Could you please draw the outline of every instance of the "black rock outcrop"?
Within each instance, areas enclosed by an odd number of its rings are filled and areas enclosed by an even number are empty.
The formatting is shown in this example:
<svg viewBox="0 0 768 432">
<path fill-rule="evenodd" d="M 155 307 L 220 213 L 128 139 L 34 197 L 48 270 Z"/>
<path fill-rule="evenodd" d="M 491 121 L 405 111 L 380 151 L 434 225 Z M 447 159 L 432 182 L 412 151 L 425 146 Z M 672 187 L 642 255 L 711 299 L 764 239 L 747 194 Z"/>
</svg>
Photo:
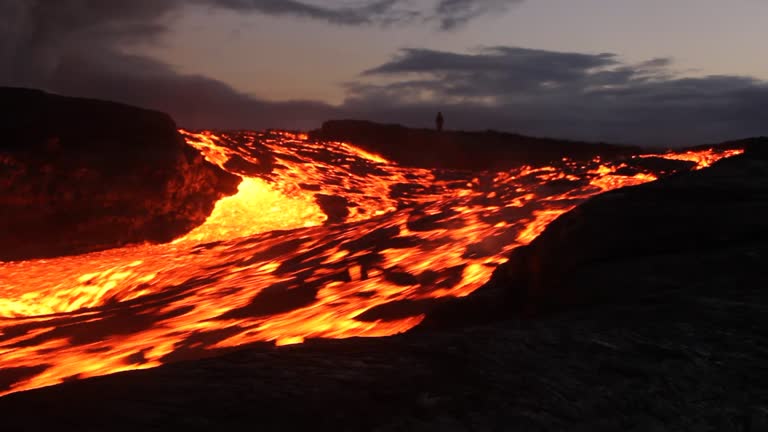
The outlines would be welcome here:
<svg viewBox="0 0 768 432">
<path fill-rule="evenodd" d="M 235 192 L 240 179 L 203 160 L 196 150 L 185 144 L 172 119 L 165 114 L 111 102 L 58 96 L 34 90 L 14 88 L 0 88 L 0 188 L 0 261 L 50 257 L 94 251 L 140 242 L 164 242 L 183 234 L 204 221 L 219 198 Z"/>
<path fill-rule="evenodd" d="M 484 170 L 509 168 L 529 164 L 537 165 L 560 161 L 565 157 L 572 159 L 590 159 L 598 155 L 607 158 L 636 154 L 641 151 L 634 147 L 530 137 L 521 135 L 491 131 L 482 132 L 442 131 L 409 128 L 399 125 L 388 125 L 356 120 L 335 120 L 324 122 L 321 129 L 310 132 L 310 138 L 325 140 L 350 142 L 404 165 L 429 168 Z"/>
</svg>

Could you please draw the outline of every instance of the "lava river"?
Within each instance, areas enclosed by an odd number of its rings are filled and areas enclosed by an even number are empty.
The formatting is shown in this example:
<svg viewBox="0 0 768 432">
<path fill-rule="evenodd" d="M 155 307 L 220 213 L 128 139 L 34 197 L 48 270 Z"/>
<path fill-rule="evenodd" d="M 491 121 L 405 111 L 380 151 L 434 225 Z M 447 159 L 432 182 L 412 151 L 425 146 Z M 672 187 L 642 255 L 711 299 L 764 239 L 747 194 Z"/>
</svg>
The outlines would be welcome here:
<svg viewBox="0 0 768 432">
<path fill-rule="evenodd" d="M 408 330 L 421 321 L 423 308 L 448 296 L 466 296 L 485 283 L 511 250 L 534 239 L 549 222 L 591 196 L 610 189 L 652 181 L 665 172 L 641 168 L 649 157 L 691 161 L 680 169 L 700 168 L 741 151 L 703 151 L 630 158 L 623 161 L 562 161 L 553 166 L 523 167 L 501 172 L 475 172 L 404 168 L 346 143 L 314 142 L 305 136 L 282 132 L 200 133 L 183 132 L 189 144 L 201 151 L 208 160 L 244 178 L 236 195 L 222 199 L 204 225 L 169 244 L 134 246 L 77 256 L 0 264 L 0 394 L 55 384 L 63 381 L 155 366 L 172 361 L 209 356 L 252 343 L 293 344 L 308 338 L 336 338 L 391 335 Z"/>
</svg>

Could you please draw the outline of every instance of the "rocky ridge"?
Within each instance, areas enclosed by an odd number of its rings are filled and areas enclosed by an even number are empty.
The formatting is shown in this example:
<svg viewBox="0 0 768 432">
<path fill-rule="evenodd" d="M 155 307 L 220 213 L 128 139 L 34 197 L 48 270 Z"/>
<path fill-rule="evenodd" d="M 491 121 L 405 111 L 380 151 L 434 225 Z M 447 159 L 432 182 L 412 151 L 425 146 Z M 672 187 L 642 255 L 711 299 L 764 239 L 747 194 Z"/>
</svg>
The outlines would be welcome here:
<svg viewBox="0 0 768 432">
<path fill-rule="evenodd" d="M 367 150 L 381 155 L 402 165 L 429 168 L 481 170 L 501 170 L 528 164 L 539 165 L 560 161 L 565 157 L 578 160 L 591 159 L 598 155 L 609 158 L 625 156 L 640 153 L 637 147 L 531 137 L 517 134 L 492 131 L 479 132 L 457 131 L 441 131 L 408 128 L 400 125 L 389 125 L 357 120 L 333 120 L 323 123 L 321 128 L 310 133 L 311 138 L 323 140 L 352 142 Z"/>
<path fill-rule="evenodd" d="M 111 102 L 58 96 L 35 90 L 15 88 L 0 88 L 0 109 L 4 113 L 0 121 L 0 208 L 0 261 L 8 261 L 76 254 L 117 247 L 132 243 L 169 241 L 203 222 L 221 197 L 235 193 L 240 179 L 205 161 L 196 150 L 185 144 L 172 119 L 165 114 Z"/>
</svg>

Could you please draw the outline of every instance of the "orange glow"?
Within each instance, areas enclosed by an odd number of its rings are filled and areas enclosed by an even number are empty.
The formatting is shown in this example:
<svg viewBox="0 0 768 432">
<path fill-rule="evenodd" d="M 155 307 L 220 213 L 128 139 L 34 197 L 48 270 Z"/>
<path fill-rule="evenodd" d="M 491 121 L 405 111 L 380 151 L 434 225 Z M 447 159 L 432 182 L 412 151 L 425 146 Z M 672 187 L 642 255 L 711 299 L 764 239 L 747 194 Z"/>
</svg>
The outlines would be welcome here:
<svg viewBox="0 0 768 432">
<path fill-rule="evenodd" d="M 244 178 L 236 195 L 220 200 L 206 223 L 170 244 L 134 246 L 77 256 L 0 264 L 0 368 L 40 368 L 0 394 L 59 383 L 64 380 L 152 367 L 182 358 L 197 358 L 253 342 L 270 341 L 278 345 L 301 343 L 308 338 L 343 338 L 357 336 L 384 336 L 406 331 L 422 321 L 423 315 L 365 320 L 359 315 L 390 302 L 466 296 L 484 284 L 512 250 L 533 240 L 551 221 L 589 197 L 607 190 L 656 180 L 656 174 L 644 171 L 630 176 L 616 174 L 625 164 L 599 160 L 579 163 L 565 159 L 556 166 L 528 167 L 499 172 L 468 173 L 402 167 L 347 143 L 309 141 L 306 135 L 283 132 L 197 133 L 182 131 L 188 142 L 210 161 L 228 170 L 228 160 L 238 159 L 240 168 L 232 171 Z M 328 224 L 328 218 L 316 201 L 316 194 L 345 198 L 349 211 L 344 223 Z M 739 151 L 708 151 L 664 154 L 659 157 L 695 161 L 699 169 Z"/>
</svg>

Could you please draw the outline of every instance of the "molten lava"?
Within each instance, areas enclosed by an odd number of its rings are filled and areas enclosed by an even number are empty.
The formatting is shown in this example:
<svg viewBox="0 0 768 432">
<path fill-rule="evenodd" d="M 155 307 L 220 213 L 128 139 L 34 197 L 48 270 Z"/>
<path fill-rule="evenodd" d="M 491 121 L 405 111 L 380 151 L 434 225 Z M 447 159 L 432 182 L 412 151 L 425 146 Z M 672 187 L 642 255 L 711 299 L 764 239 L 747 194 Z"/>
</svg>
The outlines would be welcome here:
<svg viewBox="0 0 768 432">
<path fill-rule="evenodd" d="M 632 161 L 563 161 L 556 166 L 526 167 L 500 172 L 472 172 L 404 168 L 346 143 L 309 141 L 306 136 L 281 132 L 217 134 L 183 132 L 189 144 L 201 151 L 209 161 L 244 178 L 237 195 L 220 200 L 205 224 L 169 244 L 141 245 L 78 256 L 0 264 L 0 372 L 12 378 L 0 383 L 0 394 L 50 385 L 66 380 L 150 367 L 177 360 L 208 356 L 256 341 L 290 344 L 317 337 L 385 336 L 405 331 L 419 323 L 423 315 L 384 315 L 382 306 L 468 295 L 487 281 L 495 267 L 503 263 L 511 250 L 532 240 L 554 219 L 596 193 L 655 180 L 657 173 L 632 168 Z M 693 161 L 698 169 L 741 151 L 707 151 L 640 156 Z M 333 202 L 336 220 L 332 220 L 322 202 Z"/>
</svg>

